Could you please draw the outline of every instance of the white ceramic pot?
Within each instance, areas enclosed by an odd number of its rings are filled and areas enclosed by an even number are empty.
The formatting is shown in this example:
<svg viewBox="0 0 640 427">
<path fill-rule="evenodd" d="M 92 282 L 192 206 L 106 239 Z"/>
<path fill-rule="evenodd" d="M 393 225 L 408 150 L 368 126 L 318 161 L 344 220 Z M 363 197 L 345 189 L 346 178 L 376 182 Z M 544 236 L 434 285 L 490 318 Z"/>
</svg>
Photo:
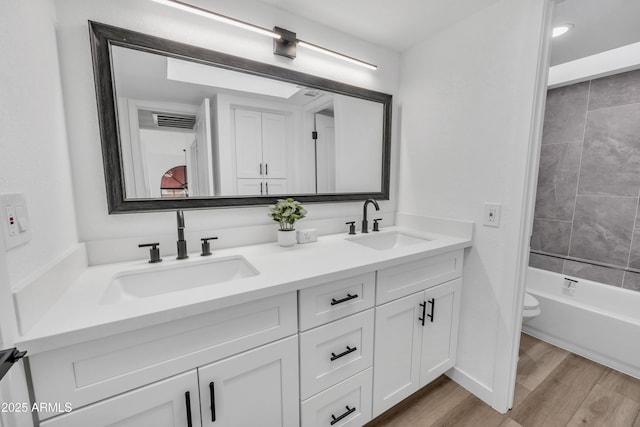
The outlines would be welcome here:
<svg viewBox="0 0 640 427">
<path fill-rule="evenodd" d="M 285 247 L 289 247 L 294 245 L 297 243 L 296 234 L 295 230 L 277 230 L 277 237 L 279 245 Z"/>
</svg>

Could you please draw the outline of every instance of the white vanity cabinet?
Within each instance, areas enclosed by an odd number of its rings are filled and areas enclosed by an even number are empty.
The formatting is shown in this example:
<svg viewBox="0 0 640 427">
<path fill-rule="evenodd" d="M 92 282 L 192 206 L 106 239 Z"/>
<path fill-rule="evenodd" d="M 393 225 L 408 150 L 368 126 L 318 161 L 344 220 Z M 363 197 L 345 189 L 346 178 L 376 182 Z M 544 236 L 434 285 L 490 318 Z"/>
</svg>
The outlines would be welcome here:
<svg viewBox="0 0 640 427">
<path fill-rule="evenodd" d="M 69 403 L 74 411 L 68 413 L 39 413 L 39 420 L 44 427 L 92 426 L 227 427 L 263 426 L 270 427 L 362 426 L 454 366 L 458 335 L 463 249 L 433 255 L 412 256 L 409 261 L 350 276 L 340 272 L 339 279 L 313 286 L 303 283 L 297 290 L 160 323 L 155 323 L 133 330 L 29 355 L 28 361 L 35 402 Z M 318 284 L 318 278 L 308 278 Z"/>
<path fill-rule="evenodd" d="M 430 382 L 454 366 L 456 353 L 460 304 L 461 278 L 451 281 L 376 307 L 373 411 L 375 416 L 380 414 Z"/>
<path fill-rule="evenodd" d="M 158 427 L 243 426 L 296 427 L 299 419 L 298 404 L 298 377 L 297 336 L 292 336 L 162 381 L 123 394 L 42 422 L 42 427 L 82 427 L 91 426 L 129 427 L 149 426 Z"/>
<path fill-rule="evenodd" d="M 297 329 L 297 313 L 296 292 L 291 292 L 166 323 L 33 355 L 29 359 L 35 402 L 69 402 L 74 409 L 72 413 L 60 416 L 70 418 L 83 411 L 88 412 L 112 400 L 113 396 L 130 394 L 131 399 L 114 401 L 106 407 L 122 408 L 124 414 L 126 405 L 136 405 L 139 396 L 156 397 L 154 392 L 137 394 L 137 391 L 154 387 L 169 378 L 184 372 L 205 369 L 211 362 L 222 361 L 233 367 L 233 356 L 246 362 L 256 358 L 276 360 L 282 375 L 278 380 L 284 389 L 291 390 L 291 377 L 295 379 L 294 396 L 288 391 L 279 394 L 284 397 L 289 396 L 293 402 L 298 400 Z M 176 388 L 178 395 L 190 390 L 191 400 L 198 400 L 198 385 L 196 381 L 186 391 L 183 386 Z M 260 370 L 254 367 L 252 374 L 243 376 L 237 369 L 235 373 L 237 381 L 252 381 Z M 287 336 L 294 340 L 271 349 L 270 344 Z M 54 417 L 57 413 L 40 413 L 40 420 Z M 200 410 L 196 406 L 193 419 L 200 420 Z M 169 397 L 159 397 L 163 405 Z M 172 405 L 178 406 L 179 396 Z M 260 381 L 256 380 L 256 388 L 260 387 Z"/>
<path fill-rule="evenodd" d="M 328 426 L 360 426 L 371 420 L 371 403 L 374 321 L 375 271 L 299 291 L 300 343 L 300 371 L 301 427 Z"/>
<path fill-rule="evenodd" d="M 198 370 L 200 389 L 202 426 L 229 427 L 253 426 L 274 427 L 297 427 L 299 418 L 298 396 L 298 341 L 296 335 L 285 339 L 200 368 Z"/>
<path fill-rule="evenodd" d="M 134 427 L 146 426 L 163 427 L 182 427 L 186 426 L 197 427 L 201 426 L 200 422 L 197 374 L 196 369 L 117 396 L 80 409 L 73 408 L 73 412 L 40 422 L 41 427 L 80 427 L 95 426 Z"/>
</svg>

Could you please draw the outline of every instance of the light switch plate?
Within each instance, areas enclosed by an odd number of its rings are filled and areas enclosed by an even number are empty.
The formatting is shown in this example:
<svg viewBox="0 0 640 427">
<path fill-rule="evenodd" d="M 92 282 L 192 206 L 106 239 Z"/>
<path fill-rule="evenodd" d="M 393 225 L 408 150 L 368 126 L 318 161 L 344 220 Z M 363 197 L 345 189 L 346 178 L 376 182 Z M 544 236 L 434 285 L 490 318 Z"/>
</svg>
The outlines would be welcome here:
<svg viewBox="0 0 640 427">
<path fill-rule="evenodd" d="M 0 195 L 0 218 L 2 222 L 2 231 L 6 251 L 26 243 L 31 239 L 30 225 L 25 195 L 21 194 L 6 194 Z"/>
</svg>

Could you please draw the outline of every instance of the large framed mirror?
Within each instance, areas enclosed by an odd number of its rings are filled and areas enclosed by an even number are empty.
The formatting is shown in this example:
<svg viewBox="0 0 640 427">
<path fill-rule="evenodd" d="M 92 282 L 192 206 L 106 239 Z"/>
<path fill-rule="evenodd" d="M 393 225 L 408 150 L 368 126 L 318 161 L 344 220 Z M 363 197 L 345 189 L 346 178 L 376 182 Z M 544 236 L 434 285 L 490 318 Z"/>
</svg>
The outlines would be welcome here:
<svg viewBox="0 0 640 427">
<path fill-rule="evenodd" d="M 90 21 L 89 25 L 109 213 L 271 204 L 277 198 L 291 196 L 302 202 L 323 202 L 389 198 L 392 95 L 382 93 L 214 51 Z"/>
</svg>

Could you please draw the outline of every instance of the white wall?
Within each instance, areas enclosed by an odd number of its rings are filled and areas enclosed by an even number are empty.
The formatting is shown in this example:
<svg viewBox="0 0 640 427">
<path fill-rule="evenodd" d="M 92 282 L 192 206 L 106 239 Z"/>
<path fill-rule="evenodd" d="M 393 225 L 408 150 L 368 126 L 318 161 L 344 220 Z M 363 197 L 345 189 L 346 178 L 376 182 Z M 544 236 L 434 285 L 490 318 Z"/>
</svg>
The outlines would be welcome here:
<svg viewBox="0 0 640 427">
<path fill-rule="evenodd" d="M 135 236 L 154 236 L 160 233 L 175 232 L 175 215 L 169 212 L 119 215 L 108 215 L 106 202 L 87 21 L 89 19 L 240 56 L 392 94 L 397 92 L 399 73 L 399 54 L 350 37 L 311 21 L 302 19 L 282 10 L 251 0 L 239 2 L 231 0 L 191 2 L 206 8 L 215 7 L 215 11 L 268 28 L 276 25 L 295 31 L 306 40 L 379 64 L 378 71 L 370 71 L 309 51 L 300 51 L 294 61 L 272 55 L 272 39 L 180 11 L 149 1 L 103 0 L 58 0 L 56 4 L 58 16 L 58 40 L 65 97 L 65 106 L 69 121 L 70 152 L 74 177 L 79 236 L 82 241 L 94 241 Z M 264 207 L 195 211 L 186 213 L 187 228 L 191 230 L 217 229 L 270 223 Z M 309 205 L 309 220 L 336 217 L 359 218 L 362 203 Z M 382 205 L 386 212 L 394 212 L 397 204 L 393 200 Z"/>
<path fill-rule="evenodd" d="M 5 253 L 4 243 L 0 238 L 0 337 L 4 347 L 12 347 L 18 332 L 11 291 L 56 262 L 62 254 L 77 243 L 74 205 L 57 49 L 55 34 L 55 9 L 51 0 L 3 1 L 0 17 L 0 55 L 2 62 L 0 69 L 0 172 L 0 193 L 24 192 L 26 196 L 30 219 L 32 241 Z M 29 403 L 21 361 L 2 381 L 0 394 L 8 401 Z M 31 415 L 3 414 L 7 426 L 31 425 Z"/>
<path fill-rule="evenodd" d="M 0 55 L 2 62 L 0 69 L 0 82 L 2 97 L 0 104 L 0 171 L 0 193 L 25 192 L 27 201 L 32 235 L 32 242 L 7 252 L 7 260 L 9 279 L 13 288 L 77 242 L 77 238 L 65 123 L 55 32 L 55 11 L 51 0 L 3 2 L 0 20 Z"/>
<path fill-rule="evenodd" d="M 500 411 L 506 411 L 509 399 L 509 371 L 512 365 L 512 352 L 520 325 L 514 322 L 519 288 L 518 256 L 523 246 L 522 231 L 530 226 L 524 222 L 529 144 L 545 2 L 537 0 L 501 0 L 492 6 L 433 36 L 403 54 L 399 105 L 402 112 L 399 211 L 476 222 L 474 246 L 465 253 L 464 283 L 457 369 L 453 377 Z M 484 202 L 502 203 L 502 215 L 500 228 L 482 227 Z"/>
</svg>

